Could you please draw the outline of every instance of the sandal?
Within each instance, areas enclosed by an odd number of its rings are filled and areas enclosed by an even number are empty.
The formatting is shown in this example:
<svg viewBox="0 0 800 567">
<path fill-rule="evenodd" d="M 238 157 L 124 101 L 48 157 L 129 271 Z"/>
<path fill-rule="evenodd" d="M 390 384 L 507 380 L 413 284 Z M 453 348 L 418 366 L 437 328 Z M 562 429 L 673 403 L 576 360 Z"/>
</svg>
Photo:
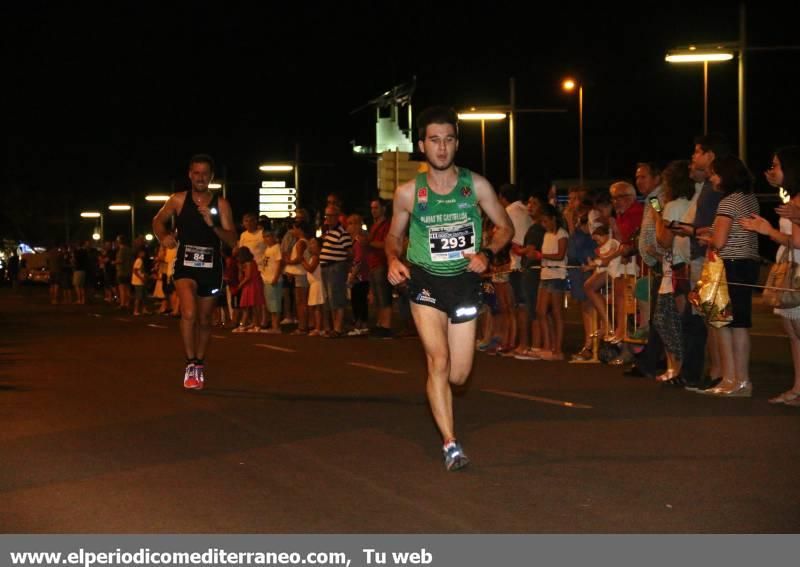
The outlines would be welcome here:
<svg viewBox="0 0 800 567">
<path fill-rule="evenodd" d="M 779 395 L 768 400 L 768 403 L 773 404 L 783 404 L 795 406 L 796 405 L 800 405 L 800 393 L 793 390 L 789 390 L 784 392 Z"/>
</svg>

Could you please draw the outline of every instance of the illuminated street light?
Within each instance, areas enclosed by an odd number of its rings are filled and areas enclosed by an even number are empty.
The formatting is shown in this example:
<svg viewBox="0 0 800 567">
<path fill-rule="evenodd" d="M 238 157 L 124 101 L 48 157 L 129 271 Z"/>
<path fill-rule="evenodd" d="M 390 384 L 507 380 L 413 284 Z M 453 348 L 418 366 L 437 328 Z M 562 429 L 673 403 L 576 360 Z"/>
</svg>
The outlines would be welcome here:
<svg viewBox="0 0 800 567">
<path fill-rule="evenodd" d="M 92 219 L 100 218 L 100 232 L 94 231 L 92 236 L 93 240 L 102 240 L 104 236 L 104 230 L 103 213 L 96 211 L 85 211 L 80 213 L 81 218 L 94 218 Z"/>
<path fill-rule="evenodd" d="M 130 211 L 131 219 L 131 246 L 135 238 L 135 212 L 134 207 L 128 204 L 113 204 L 109 205 L 108 209 L 112 211 Z"/>
<path fill-rule="evenodd" d="M 284 164 L 266 164 L 259 166 L 259 170 L 265 172 L 288 172 L 294 169 L 294 165 Z"/>
<path fill-rule="evenodd" d="M 161 194 L 150 194 L 152 195 L 147 195 L 145 196 L 145 200 L 149 202 L 166 202 L 170 197 L 169 195 Z"/>
<path fill-rule="evenodd" d="M 567 92 L 573 92 L 577 86 L 578 92 L 579 120 L 579 184 L 582 186 L 584 182 L 584 142 L 583 119 L 583 85 L 572 78 L 567 78 L 562 83 L 562 89 Z"/>
<path fill-rule="evenodd" d="M 708 63 L 728 61 L 733 59 L 735 50 L 728 46 L 720 45 L 710 45 L 700 46 L 692 45 L 692 46 L 670 50 L 665 57 L 666 61 L 672 63 L 703 63 L 703 134 L 708 134 Z M 740 124 L 743 121 L 740 115 Z"/>
<path fill-rule="evenodd" d="M 480 121 L 481 125 L 481 148 L 482 170 L 482 175 L 486 177 L 486 146 L 485 123 L 487 120 L 492 121 L 506 120 L 507 116 L 505 112 L 489 111 L 478 111 L 473 107 L 467 112 L 462 112 L 458 113 L 458 119 L 468 121 Z"/>
</svg>

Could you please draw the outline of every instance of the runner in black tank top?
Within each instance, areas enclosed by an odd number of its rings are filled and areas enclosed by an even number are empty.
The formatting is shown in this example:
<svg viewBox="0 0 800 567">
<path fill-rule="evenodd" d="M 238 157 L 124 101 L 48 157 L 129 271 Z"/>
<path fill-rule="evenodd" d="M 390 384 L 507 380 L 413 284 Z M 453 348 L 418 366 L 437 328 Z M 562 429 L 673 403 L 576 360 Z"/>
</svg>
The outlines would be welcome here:
<svg viewBox="0 0 800 567">
<path fill-rule="evenodd" d="M 161 243 L 168 248 L 178 247 L 174 275 L 175 288 L 180 300 L 181 316 L 180 326 L 186 357 L 186 368 L 184 376 L 184 387 L 188 389 L 201 389 L 204 385 L 204 356 L 211 332 L 211 317 L 221 285 L 223 271 L 220 246 L 222 240 L 233 247 L 237 239 L 229 204 L 225 199 L 211 194 L 208 186 L 213 177 L 213 159 L 206 155 L 196 155 L 190 161 L 188 174 L 193 187 L 187 192 L 173 194 L 153 219 L 153 230 Z M 177 215 L 177 238 L 170 233 L 167 226 L 172 215 Z"/>
<path fill-rule="evenodd" d="M 197 283 L 197 297 L 209 297 L 217 295 L 221 288 L 222 277 L 221 242 L 214 229 L 208 226 L 199 211 L 190 191 L 186 192 L 183 206 L 177 218 L 176 225 L 179 244 L 175 265 L 174 280 L 189 278 Z M 218 197 L 214 195 L 208 206 L 212 214 L 215 226 L 219 226 L 219 210 Z"/>
</svg>

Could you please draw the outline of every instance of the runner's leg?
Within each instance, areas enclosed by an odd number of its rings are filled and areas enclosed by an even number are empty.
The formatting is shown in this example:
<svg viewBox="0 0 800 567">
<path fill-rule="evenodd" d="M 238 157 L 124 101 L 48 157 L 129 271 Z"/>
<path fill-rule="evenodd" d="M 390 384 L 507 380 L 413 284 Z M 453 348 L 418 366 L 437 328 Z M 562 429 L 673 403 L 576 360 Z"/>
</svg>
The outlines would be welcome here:
<svg viewBox="0 0 800 567">
<path fill-rule="evenodd" d="M 450 361 L 448 335 L 448 318 L 447 314 L 434 308 L 412 303 L 411 312 L 426 354 L 428 374 L 426 390 L 433 417 L 445 443 L 454 438 L 452 406 L 452 394 L 449 381 L 450 375 Z M 470 360 L 472 356 L 472 341 L 468 345 Z"/>
</svg>

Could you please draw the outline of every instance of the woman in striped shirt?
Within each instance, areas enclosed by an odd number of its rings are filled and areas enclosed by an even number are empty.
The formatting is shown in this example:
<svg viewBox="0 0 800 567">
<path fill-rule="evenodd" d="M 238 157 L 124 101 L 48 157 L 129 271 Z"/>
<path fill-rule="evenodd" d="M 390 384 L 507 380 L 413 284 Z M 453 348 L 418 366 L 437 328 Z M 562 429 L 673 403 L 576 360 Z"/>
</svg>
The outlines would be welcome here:
<svg viewBox="0 0 800 567">
<path fill-rule="evenodd" d="M 759 213 L 759 204 L 753 192 L 753 178 L 745 164 L 734 155 L 715 159 L 712 163 L 710 181 L 716 190 L 724 194 L 718 206 L 714 222 L 711 228 L 701 233 L 700 239 L 708 243 L 724 261 L 730 296 L 733 320 L 729 325 L 712 331 L 717 337 L 721 356 L 723 379 L 717 387 L 707 390 L 698 390 L 699 393 L 727 397 L 751 397 L 752 389 L 749 374 L 751 317 L 752 313 L 752 285 L 757 282 L 759 271 L 759 262 L 757 234 L 744 228 L 740 221 Z"/>
</svg>

